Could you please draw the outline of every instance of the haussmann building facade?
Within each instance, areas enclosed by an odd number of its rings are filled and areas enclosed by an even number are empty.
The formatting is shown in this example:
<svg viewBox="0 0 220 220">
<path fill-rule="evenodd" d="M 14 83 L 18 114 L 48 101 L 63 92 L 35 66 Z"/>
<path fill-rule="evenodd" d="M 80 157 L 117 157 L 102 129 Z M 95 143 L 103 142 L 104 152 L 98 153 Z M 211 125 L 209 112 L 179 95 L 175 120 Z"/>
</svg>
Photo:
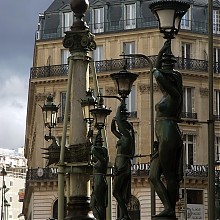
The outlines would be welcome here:
<svg viewBox="0 0 220 220">
<path fill-rule="evenodd" d="M 33 60 L 33 66 L 30 71 L 30 80 L 26 127 L 25 156 L 28 162 L 28 169 L 23 210 L 27 220 L 57 218 L 57 210 L 58 186 L 56 165 L 47 166 L 47 160 L 43 158 L 44 149 L 51 144 L 43 138 L 48 131 L 44 126 L 41 107 L 49 93 L 53 95 L 55 104 L 60 104 L 57 126 L 52 131 L 60 144 L 62 133 L 64 110 L 66 99 L 67 75 L 68 68 L 67 59 L 70 52 L 63 47 L 64 32 L 68 30 L 72 24 L 74 17 L 69 5 L 70 0 L 54 0 L 45 12 L 39 15 L 39 20 L 34 49 Z M 183 121 L 180 125 L 185 147 L 185 161 L 186 165 L 184 181 L 181 182 L 180 191 L 180 200 L 177 204 L 177 215 L 178 219 L 184 219 L 184 201 L 187 201 L 188 219 L 208 219 L 208 206 L 207 190 L 208 182 L 207 174 L 208 154 L 208 135 L 206 123 L 200 123 L 208 120 L 208 7 L 208 2 L 204 0 L 197 0 L 190 3 L 190 8 L 181 21 L 181 29 L 176 37 L 172 42 L 172 51 L 177 61 L 175 68 L 182 73 L 184 90 L 184 103 L 182 111 L 182 117 Z M 95 61 L 95 67 L 99 86 L 103 95 L 118 95 L 109 74 L 123 70 L 124 60 L 121 54 L 139 53 L 147 56 L 155 63 L 157 55 L 164 43 L 164 39 L 158 28 L 158 23 L 149 8 L 149 4 L 153 1 L 141 0 L 118 1 L 112 0 L 90 0 L 89 10 L 86 12 L 85 19 L 95 37 L 97 47 L 90 55 Z M 133 123 L 136 139 L 135 159 L 133 160 L 132 175 L 132 196 L 129 206 L 130 212 L 133 219 L 149 220 L 151 216 L 150 184 L 148 180 L 151 143 L 151 116 L 150 93 L 150 65 L 143 59 L 135 58 L 127 60 L 127 69 L 139 75 L 127 100 L 127 107 L 130 113 L 129 121 Z M 215 149 L 216 161 L 220 161 L 220 36 L 220 5 L 219 1 L 214 1 L 213 15 L 214 47 L 214 103 L 215 125 Z M 115 116 L 119 100 L 106 98 L 104 101 L 106 106 L 113 111 L 107 119 L 106 131 L 111 164 L 114 164 L 116 139 L 110 130 L 111 119 Z M 161 98 L 161 93 L 155 81 L 154 84 L 154 104 Z M 112 196 L 112 219 L 116 220 L 118 209 L 115 200 Z M 160 201 L 156 196 L 156 211 L 163 209 Z M 93 79 L 91 74 L 90 88 L 94 89 Z"/>
</svg>

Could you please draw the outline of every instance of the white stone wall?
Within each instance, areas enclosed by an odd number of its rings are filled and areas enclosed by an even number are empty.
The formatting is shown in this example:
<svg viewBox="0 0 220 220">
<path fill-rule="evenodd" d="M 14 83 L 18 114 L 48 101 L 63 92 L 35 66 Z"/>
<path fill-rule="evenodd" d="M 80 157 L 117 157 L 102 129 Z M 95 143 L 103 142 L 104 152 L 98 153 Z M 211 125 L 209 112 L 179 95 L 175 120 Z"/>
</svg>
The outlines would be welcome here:
<svg viewBox="0 0 220 220">
<path fill-rule="evenodd" d="M 51 218 L 53 214 L 53 205 L 56 200 L 57 200 L 57 192 L 53 191 L 45 191 L 41 192 L 34 192 L 33 195 L 33 208 L 32 206 L 33 212 L 33 219 L 36 220 L 45 220 Z"/>
<path fill-rule="evenodd" d="M 22 177 L 24 178 L 17 178 L 17 177 L 12 175 L 9 173 L 4 177 L 5 181 L 6 189 L 8 189 L 8 190 L 5 195 L 5 197 L 8 202 L 10 206 L 8 208 L 8 220 L 16 220 L 20 219 L 18 217 L 22 212 L 23 203 L 21 202 L 19 202 L 19 196 L 18 194 L 20 189 L 24 189 L 25 187 L 25 176 Z M 2 189 L 3 180 L 3 178 L 1 175 L 0 178 L 0 185 Z M 2 191 L 0 191 L 1 194 L 0 194 L 2 197 Z M 1 206 L 1 202 L 0 204 Z M 1 212 L 0 214 L 1 216 Z"/>
</svg>

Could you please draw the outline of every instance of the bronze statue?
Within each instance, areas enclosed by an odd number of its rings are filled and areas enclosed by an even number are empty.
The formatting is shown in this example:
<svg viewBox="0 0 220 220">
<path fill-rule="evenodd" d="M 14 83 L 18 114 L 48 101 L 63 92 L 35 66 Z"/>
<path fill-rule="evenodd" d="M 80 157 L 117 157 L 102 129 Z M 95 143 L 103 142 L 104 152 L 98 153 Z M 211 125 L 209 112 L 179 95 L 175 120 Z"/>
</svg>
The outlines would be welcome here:
<svg viewBox="0 0 220 220">
<path fill-rule="evenodd" d="M 106 148 L 102 146 L 101 132 L 99 132 L 96 137 L 96 141 L 95 145 L 92 146 L 92 152 L 93 158 L 92 162 L 94 162 L 93 169 L 93 183 L 92 187 L 93 191 L 91 197 L 91 201 L 90 206 L 96 219 L 99 220 L 106 220 L 106 210 L 108 199 L 108 187 L 105 175 L 106 175 L 107 171 L 108 163 L 109 161 L 108 152 Z"/>
<path fill-rule="evenodd" d="M 116 117 L 112 121 L 111 126 L 111 130 L 115 136 L 119 139 L 116 146 L 117 150 L 117 154 L 115 159 L 113 187 L 113 195 L 116 199 L 118 203 L 120 210 L 120 217 L 116 220 L 131 220 L 127 209 L 127 205 L 131 196 L 131 161 L 134 155 L 135 147 L 134 131 L 132 125 L 127 121 L 128 113 L 126 107 L 125 100 L 123 99 L 117 110 Z M 118 128 L 116 130 L 116 123 Z"/>
<path fill-rule="evenodd" d="M 152 155 L 151 160 L 151 165 L 149 179 L 154 187 L 157 194 L 161 200 L 164 206 L 164 210 L 156 216 L 175 218 L 175 210 L 176 202 L 178 199 L 179 183 L 183 176 L 182 165 L 182 157 L 183 145 L 182 136 L 178 124 L 181 120 L 180 119 L 182 108 L 183 99 L 182 78 L 181 74 L 173 69 L 175 59 L 174 61 L 171 49 L 171 40 L 167 40 L 160 51 L 157 59 L 156 68 L 152 72 L 163 95 L 160 101 L 155 105 L 156 115 L 155 131 L 157 140 L 154 144 L 155 151 Z M 166 181 L 166 185 L 165 186 L 161 180 L 162 173 Z"/>
</svg>

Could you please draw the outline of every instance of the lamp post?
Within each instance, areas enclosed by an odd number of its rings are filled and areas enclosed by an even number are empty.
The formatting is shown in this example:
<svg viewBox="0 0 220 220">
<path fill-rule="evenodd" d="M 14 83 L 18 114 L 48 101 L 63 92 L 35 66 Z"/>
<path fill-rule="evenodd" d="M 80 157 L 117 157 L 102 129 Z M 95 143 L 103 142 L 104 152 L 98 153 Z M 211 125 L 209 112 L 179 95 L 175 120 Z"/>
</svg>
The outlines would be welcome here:
<svg viewBox="0 0 220 220">
<path fill-rule="evenodd" d="M 138 74 L 127 71 L 126 66 L 125 64 L 124 69 L 117 73 L 114 73 L 110 74 L 110 76 L 114 82 L 116 87 L 117 91 L 121 98 L 125 100 L 125 98 L 127 98 L 131 91 L 132 86 L 135 80 L 137 79 L 138 75 Z"/>
<path fill-rule="evenodd" d="M 92 151 L 93 173 L 93 186 L 92 184 L 93 191 L 91 197 L 91 208 L 96 219 L 103 220 L 107 219 L 106 213 L 106 209 L 108 205 L 108 186 L 106 178 L 109 160 L 108 149 L 102 145 L 103 143 L 102 135 L 101 130 L 104 128 L 105 124 L 106 117 L 111 113 L 111 110 L 106 108 L 103 103 L 103 99 L 102 96 L 99 100 L 98 106 L 90 111 L 94 118 L 95 122 L 95 126 L 98 130 L 94 144 L 92 146 L 91 153 Z"/>
<path fill-rule="evenodd" d="M 169 1 L 157 1 L 152 3 L 149 7 L 154 15 L 155 15 L 159 23 L 159 28 L 160 32 L 164 34 L 164 38 L 167 39 L 173 39 L 178 34 L 180 27 L 180 23 L 182 18 L 189 8 L 190 6 L 188 3 L 180 1 L 176 1 L 173 0 Z"/>
<path fill-rule="evenodd" d="M 215 218 L 215 208 L 214 204 L 215 200 L 215 170 L 214 172 L 215 164 L 215 148 L 214 141 L 215 131 L 215 127 L 214 120 L 215 120 L 213 112 L 214 107 L 213 98 L 213 0 L 208 0 L 208 72 L 209 74 L 208 79 L 209 101 L 209 109 L 208 130 L 208 220 L 211 220 Z"/>
<path fill-rule="evenodd" d="M 69 148 L 72 153 L 71 156 L 71 163 L 66 165 L 65 164 L 65 142 L 64 144 L 66 133 L 67 125 L 63 126 L 63 131 L 60 156 L 58 181 L 59 189 L 59 199 L 62 199 L 64 195 L 64 182 L 65 166 L 69 166 L 71 171 L 69 177 L 69 191 L 70 195 L 68 205 L 68 212 L 67 219 L 94 219 L 90 211 L 89 205 L 90 201 L 90 189 L 89 185 L 91 169 L 88 165 L 88 159 L 89 159 L 87 142 L 86 137 L 86 127 L 81 109 L 80 99 L 84 99 L 86 90 L 88 89 L 89 83 L 89 77 L 88 64 L 90 60 L 89 51 L 93 51 L 95 49 L 96 45 L 93 34 L 89 31 L 87 24 L 82 20 L 89 6 L 88 0 L 73 0 L 69 2 L 75 17 L 73 24 L 70 31 L 65 32 L 65 36 L 63 40 L 63 46 L 69 49 L 71 55 L 68 59 L 69 61 L 67 97 L 69 98 L 65 101 L 71 103 L 69 141 L 70 145 Z M 59 205 L 59 200 L 58 201 L 59 208 L 58 217 L 59 220 L 64 220 L 63 216 L 59 214 L 60 211 L 62 215 L 62 204 Z M 65 116 L 69 113 L 67 111 L 65 106 Z M 87 161 L 84 161 L 86 157 Z"/>
<path fill-rule="evenodd" d="M 49 135 L 45 135 L 44 137 L 46 141 L 52 140 L 52 142 L 49 147 L 45 148 L 40 148 L 45 151 L 47 151 L 41 154 L 47 155 L 42 158 L 48 159 L 47 160 L 47 165 L 45 166 L 48 166 L 54 163 L 57 163 L 59 159 L 58 160 L 59 157 L 60 147 L 54 135 L 52 135 L 52 128 L 56 127 L 57 123 L 57 116 L 58 110 L 60 106 L 55 104 L 54 103 L 54 99 L 52 95 L 50 93 L 46 98 L 46 100 L 43 106 L 40 106 L 42 110 L 43 116 L 44 125 L 49 129 Z"/>
<path fill-rule="evenodd" d="M 88 123 L 89 127 L 89 133 L 91 130 L 91 126 L 94 120 L 94 119 L 93 115 L 92 115 L 90 110 L 94 109 L 97 103 L 97 102 L 94 96 L 92 91 L 91 90 L 90 88 L 87 92 L 86 90 L 86 95 L 85 99 L 81 99 L 81 105 L 83 113 L 83 117 L 86 122 Z"/>
<path fill-rule="evenodd" d="M 159 52 L 157 61 L 156 66 L 157 71 L 154 75 L 156 79 L 158 84 L 162 85 L 163 90 L 166 86 L 170 86 L 164 80 L 164 82 L 167 85 L 163 87 L 163 79 L 161 82 L 159 79 L 160 75 L 163 78 L 162 74 L 171 76 L 173 72 L 174 64 L 176 61 L 172 53 L 171 48 L 171 40 L 175 38 L 179 31 L 180 27 L 180 23 L 182 18 L 189 8 L 190 6 L 187 2 L 178 1 L 170 0 L 172 1 L 158 1 L 151 3 L 149 7 L 157 19 L 159 23 L 159 29 L 162 34 L 163 32 L 163 37 L 166 41 L 163 47 Z M 151 217 L 157 219 L 163 218 L 167 220 L 168 219 L 176 219 L 175 214 L 175 207 L 176 203 L 175 198 L 176 190 L 171 190 L 170 185 L 163 189 L 159 192 L 158 184 L 161 184 L 160 178 L 158 178 L 154 175 L 152 170 L 150 173 L 150 177 L 155 188 L 165 208 L 165 210 L 158 215 Z M 151 169 L 159 171 L 158 165 L 154 158 L 151 164 L 152 165 Z M 182 80 L 176 78 L 175 80 L 178 80 L 181 85 L 178 85 L 179 89 L 180 96 L 182 96 Z M 168 109 L 167 111 L 167 115 L 171 115 L 174 119 L 176 116 L 176 124 L 179 117 L 177 113 L 174 117 Z M 161 149 L 163 138 L 158 139 L 160 146 L 158 152 L 163 150 Z M 169 181 L 171 181 L 171 175 L 166 175 L 167 186 Z M 161 130 L 165 129 L 162 124 L 158 122 L 156 127 L 160 127 Z M 181 164 L 180 159 L 175 155 L 178 161 L 178 164 Z M 155 209 L 151 208 L 153 216 Z M 181 103 L 178 111 L 182 110 Z M 169 166 L 163 166 L 162 170 L 166 168 Z M 171 97 L 171 93 L 167 94 Z M 167 157 L 166 153 L 163 157 Z M 176 189 L 178 184 L 176 181 Z M 155 203 L 155 200 L 150 202 Z M 163 116 L 161 112 L 161 118 Z M 156 133 L 159 131 L 156 129 Z M 162 157 L 161 155 L 157 157 Z M 156 204 L 151 204 L 154 206 Z M 156 115 L 158 116 L 160 113 Z"/>
<path fill-rule="evenodd" d="M 59 107 L 60 106 L 56 106 L 53 101 L 53 96 L 50 94 L 51 95 L 47 96 L 46 101 L 42 107 L 41 105 L 43 115 L 44 125 L 49 128 L 49 136 L 45 135 L 45 139 L 48 140 L 48 139 L 52 139 L 51 129 L 55 127 L 57 123 L 57 115 Z"/>
<path fill-rule="evenodd" d="M 5 177 L 7 174 L 7 172 L 6 172 L 4 167 L 3 166 L 1 173 L 2 178 L 3 176 L 2 183 L 2 197 L 1 212 L 1 220 L 6 220 L 6 216 L 5 203 L 6 200 L 5 197 L 6 190 Z"/>
<path fill-rule="evenodd" d="M 90 112 L 92 115 L 95 121 L 94 124 L 95 122 L 95 126 L 100 132 L 101 130 L 102 129 L 103 129 L 105 125 L 105 121 L 108 114 L 109 115 L 112 111 L 109 109 L 108 109 L 105 107 L 103 101 L 104 103 L 103 97 L 100 97 L 100 98 L 97 108 L 91 109 Z"/>
</svg>

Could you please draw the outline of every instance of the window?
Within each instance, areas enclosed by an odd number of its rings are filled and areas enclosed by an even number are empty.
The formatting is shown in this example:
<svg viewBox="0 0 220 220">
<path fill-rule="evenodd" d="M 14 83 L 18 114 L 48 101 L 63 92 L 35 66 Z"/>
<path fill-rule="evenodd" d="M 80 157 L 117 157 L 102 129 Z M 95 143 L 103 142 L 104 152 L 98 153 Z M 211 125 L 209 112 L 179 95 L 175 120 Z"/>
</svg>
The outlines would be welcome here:
<svg viewBox="0 0 220 220">
<path fill-rule="evenodd" d="M 220 137 L 216 136 L 215 139 L 215 146 L 216 152 L 215 157 L 216 161 L 220 162 Z"/>
<path fill-rule="evenodd" d="M 9 199 L 10 203 L 12 203 L 13 199 L 11 195 Z"/>
<path fill-rule="evenodd" d="M 63 35 L 65 31 L 69 31 L 71 26 L 72 26 L 74 19 L 74 17 L 73 12 L 67 12 L 63 13 Z"/>
<path fill-rule="evenodd" d="M 187 204 L 203 204 L 203 190 L 202 190 L 186 189 L 187 200 Z M 181 195 L 182 193 L 182 198 L 184 198 L 184 189 L 182 189 Z"/>
<path fill-rule="evenodd" d="M 136 5 L 134 4 L 129 4 L 125 5 L 125 28 L 127 29 L 131 29 L 136 28 Z"/>
<path fill-rule="evenodd" d="M 93 51 L 93 55 L 94 61 L 102 61 L 104 59 L 103 50 L 103 46 L 98 46 L 97 45 L 96 50 Z"/>
<path fill-rule="evenodd" d="M 195 113 L 194 100 L 194 88 L 190 87 L 184 87 L 183 90 L 183 102 L 182 117 L 185 118 L 197 119 L 197 114 Z"/>
<path fill-rule="evenodd" d="M 135 85 L 133 85 L 132 88 L 131 92 L 126 100 L 126 104 L 127 108 L 130 113 L 130 117 L 137 117 L 136 106 L 136 96 Z"/>
<path fill-rule="evenodd" d="M 181 21 L 181 29 L 191 29 L 191 7 L 182 18 Z"/>
<path fill-rule="evenodd" d="M 70 55 L 70 53 L 68 49 L 62 49 L 61 52 L 61 64 L 67 64 L 68 62 L 68 58 Z"/>
<path fill-rule="evenodd" d="M 215 107 L 214 111 L 215 109 L 215 114 L 217 117 L 217 119 L 220 119 L 220 90 L 215 90 L 215 104 L 214 109 Z"/>
<path fill-rule="evenodd" d="M 185 148 L 186 156 L 185 154 L 186 158 L 186 164 L 189 165 L 193 165 L 194 163 L 194 159 L 195 143 L 196 145 L 195 140 L 195 135 L 189 134 L 184 134 L 183 139 L 184 144 Z"/>
<path fill-rule="evenodd" d="M 13 186 L 13 181 L 10 181 L 10 186 Z"/>
<path fill-rule="evenodd" d="M 220 48 L 214 48 L 214 57 L 213 55 L 214 63 L 214 72 L 216 73 L 220 73 Z"/>
<path fill-rule="evenodd" d="M 190 69 L 190 68 L 191 64 L 190 66 L 191 51 L 191 44 L 189 43 L 184 43 L 183 41 L 182 46 L 182 68 L 185 69 Z"/>
<path fill-rule="evenodd" d="M 215 33 L 219 34 L 220 32 L 220 11 L 218 10 L 213 10 L 213 33 Z"/>
<path fill-rule="evenodd" d="M 99 8 L 93 9 L 92 19 L 93 21 L 93 32 L 95 33 L 99 33 L 104 31 L 104 7 Z"/>
<path fill-rule="evenodd" d="M 135 42 L 133 41 L 131 42 L 124 42 L 123 47 L 123 52 L 126 54 L 134 54 L 135 52 Z M 130 69 L 134 68 L 135 66 L 135 58 L 130 58 L 126 59 L 127 61 L 127 68 Z"/>
<path fill-rule="evenodd" d="M 58 118 L 58 123 L 59 123 L 63 122 L 65 110 L 66 96 L 66 92 L 61 92 L 60 95 L 60 116 Z M 71 105 L 69 105 L 69 114 L 70 116 L 70 111 Z"/>
</svg>

